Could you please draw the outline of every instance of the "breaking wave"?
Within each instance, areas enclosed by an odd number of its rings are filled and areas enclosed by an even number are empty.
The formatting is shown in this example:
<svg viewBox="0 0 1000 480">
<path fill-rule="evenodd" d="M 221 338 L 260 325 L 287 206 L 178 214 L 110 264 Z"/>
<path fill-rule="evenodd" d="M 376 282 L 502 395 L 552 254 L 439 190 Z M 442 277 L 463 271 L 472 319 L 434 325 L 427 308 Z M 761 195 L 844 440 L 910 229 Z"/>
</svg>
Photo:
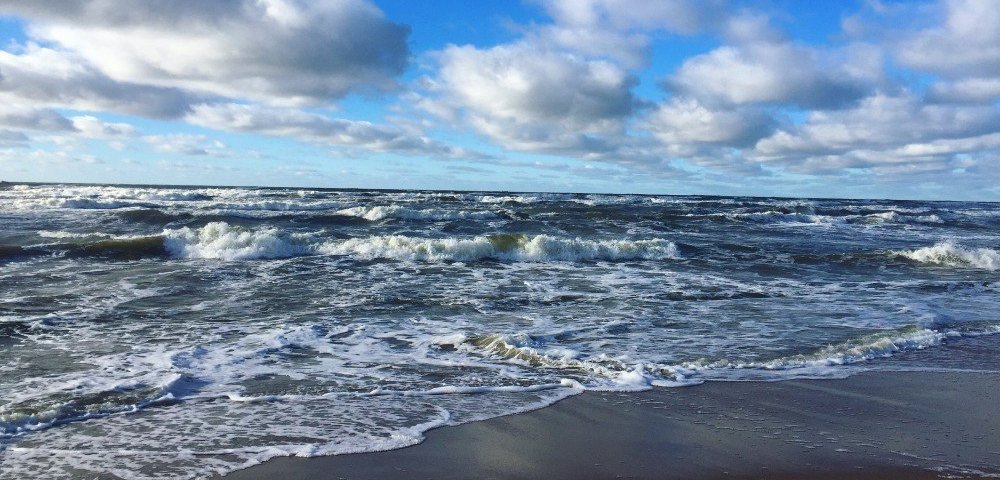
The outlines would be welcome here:
<svg viewBox="0 0 1000 480">
<path fill-rule="evenodd" d="M 112 389 L 73 396 L 57 403 L 48 403 L 41 401 L 26 401 L 19 403 L 10 403 L 0 407 L 0 434 L 15 434 L 43 429 L 59 424 L 122 413 L 136 412 L 147 407 L 174 401 L 174 396 L 169 389 L 183 377 L 176 375 L 161 385 L 121 385 Z"/>
<path fill-rule="evenodd" d="M 976 268 L 994 271 L 1000 268 L 1000 254 L 997 250 L 986 248 L 966 248 L 950 242 L 941 242 L 932 246 L 906 251 L 896 251 L 892 254 L 920 263 L 947 266 Z"/>
<path fill-rule="evenodd" d="M 488 260 L 507 262 L 570 262 L 680 259 L 681 255 L 677 244 L 665 239 L 594 239 L 559 237 L 547 235 L 505 234 L 468 237 L 427 238 L 399 235 L 374 236 L 332 240 L 321 232 L 294 233 L 271 227 L 248 228 L 223 222 L 212 222 L 198 228 L 165 229 L 160 235 L 119 236 L 98 232 L 37 231 L 37 236 L 71 242 L 28 246 L 10 245 L 0 246 L 0 258 L 15 258 L 41 255 L 92 256 L 120 259 L 135 259 L 152 256 L 171 256 L 176 258 L 234 260 L 273 259 L 309 255 L 347 256 L 365 260 L 382 259 L 431 262 L 470 262 Z M 888 256 L 928 265 L 971 268 L 993 271 L 1000 269 L 1000 251 L 988 248 L 968 248 L 949 242 L 941 242 L 932 246 L 911 250 L 888 251 Z M 838 255 L 792 255 L 798 262 L 867 261 L 878 262 L 886 258 L 886 252 L 873 252 Z"/>
<path fill-rule="evenodd" d="M 645 366 L 641 364 L 631 366 L 619 360 L 611 358 L 581 359 L 578 353 L 572 350 L 559 348 L 545 349 L 528 335 L 509 336 L 503 335 L 483 335 L 479 336 L 446 339 L 444 343 L 457 340 L 455 348 L 470 353 L 503 359 L 529 367 L 575 371 L 607 379 L 611 383 L 599 382 L 589 388 L 600 389 L 629 390 L 647 388 L 655 377 L 665 377 L 675 381 L 683 381 L 668 367 Z"/>
<path fill-rule="evenodd" d="M 99 239 L 88 243 L 66 243 L 31 246 L 4 246 L 0 251 L 0 257 L 16 257 L 40 255 L 99 256 L 124 259 L 169 255 L 176 258 L 234 260 L 274 259 L 308 255 L 347 256 L 366 260 L 377 259 L 436 262 L 441 261 L 457 261 L 464 262 L 490 260 L 511 262 L 660 260 L 681 258 L 674 242 L 662 239 L 634 240 L 593 240 L 577 238 L 562 238 L 544 235 L 505 234 L 462 238 L 422 238 L 396 235 L 363 237 L 335 241 L 320 237 L 320 233 L 291 233 L 270 227 L 252 228 L 231 225 L 225 222 L 211 222 L 199 228 L 166 229 L 161 235 L 117 237 L 102 233 L 44 232 L 41 237 L 79 240 Z"/>
<path fill-rule="evenodd" d="M 770 360 L 756 361 L 734 361 L 728 360 L 708 361 L 704 360 L 682 364 L 676 367 L 689 374 L 698 371 L 735 369 L 740 370 L 762 370 L 766 371 L 811 369 L 854 364 L 880 358 L 890 357 L 897 353 L 937 346 L 949 339 L 968 337 L 975 337 L 1000 333 L 1000 325 L 993 325 L 978 329 L 944 329 L 938 330 L 916 326 L 911 326 L 870 334 L 823 347 L 815 351 L 808 353 L 785 356 Z"/>
<path fill-rule="evenodd" d="M 486 260 L 540 262 L 554 261 L 632 260 L 637 259 L 658 260 L 680 258 L 677 246 L 672 242 L 662 239 L 640 240 L 595 240 L 558 238 L 546 235 L 526 235 L 517 234 L 481 236 L 464 239 L 454 238 L 430 239 L 401 236 L 381 236 L 365 238 L 357 238 L 323 244 L 318 251 L 332 255 L 346 255 L 368 259 L 381 258 L 423 261 L 469 261 Z"/>
<path fill-rule="evenodd" d="M 232 260 L 265 259 L 282 258 L 310 254 L 315 248 L 301 240 L 303 235 L 287 234 L 274 228 L 248 229 L 232 226 L 224 222 L 212 222 L 199 229 L 184 228 L 164 231 L 164 248 L 173 256 L 185 258 Z"/>
<path fill-rule="evenodd" d="M 951 339 L 1000 334 L 1000 324 L 974 329 L 935 329 L 911 326 L 869 334 L 820 348 L 811 352 L 784 356 L 768 360 L 760 360 L 704 359 L 676 364 L 663 364 L 646 361 L 630 363 L 604 355 L 587 358 L 572 350 L 561 348 L 552 348 L 528 335 L 493 335 L 443 337 L 437 344 L 439 348 L 447 348 L 504 360 L 532 368 L 554 369 L 580 373 L 584 388 L 600 390 L 630 390 L 646 388 L 650 386 L 682 386 L 700 383 L 706 380 L 739 379 L 749 376 L 754 377 L 778 379 L 796 375 L 810 377 L 822 377 L 841 372 L 834 367 L 861 363 L 880 358 L 887 358 L 899 353 L 938 346 Z"/>
</svg>

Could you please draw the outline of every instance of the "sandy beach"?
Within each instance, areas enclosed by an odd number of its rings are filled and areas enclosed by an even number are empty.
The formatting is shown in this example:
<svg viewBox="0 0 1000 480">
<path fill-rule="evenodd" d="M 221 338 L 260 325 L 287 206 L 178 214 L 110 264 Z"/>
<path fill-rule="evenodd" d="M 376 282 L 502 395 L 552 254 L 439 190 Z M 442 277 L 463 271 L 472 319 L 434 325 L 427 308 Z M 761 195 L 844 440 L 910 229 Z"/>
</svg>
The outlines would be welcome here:
<svg viewBox="0 0 1000 480">
<path fill-rule="evenodd" d="M 229 475 L 226 479 L 394 479 L 535 478 L 562 479 L 600 478 L 697 479 L 732 478 L 986 478 L 1000 474 L 1000 420 L 994 415 L 1000 395 L 1000 375 L 993 373 L 956 372 L 869 372 L 838 380 L 794 380 L 779 382 L 712 382 L 693 387 L 629 393 L 587 392 L 542 410 L 429 431 L 426 441 L 416 446 L 388 452 L 313 458 L 281 458 Z"/>
</svg>

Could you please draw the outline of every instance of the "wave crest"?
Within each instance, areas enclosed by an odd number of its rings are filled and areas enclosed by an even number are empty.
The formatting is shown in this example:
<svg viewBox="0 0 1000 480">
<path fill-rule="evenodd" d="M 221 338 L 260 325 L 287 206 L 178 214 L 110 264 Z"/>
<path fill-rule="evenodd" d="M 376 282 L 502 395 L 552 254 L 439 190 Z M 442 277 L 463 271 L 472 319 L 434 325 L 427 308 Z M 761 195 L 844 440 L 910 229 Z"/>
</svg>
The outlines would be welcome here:
<svg viewBox="0 0 1000 480">
<path fill-rule="evenodd" d="M 823 347 L 813 352 L 780 357 L 771 360 L 751 361 L 734 361 L 725 359 L 712 362 L 704 361 L 687 362 L 676 367 L 687 376 L 699 371 L 710 379 L 713 373 L 729 370 L 788 371 L 806 370 L 810 374 L 822 373 L 825 367 L 856 364 L 879 358 L 890 357 L 897 353 L 923 349 L 940 345 L 950 339 L 1000 334 L 1000 325 L 991 325 L 980 328 L 966 329 L 944 329 L 938 330 L 912 325 L 900 328 L 873 333 Z"/>
<path fill-rule="evenodd" d="M 183 228 L 176 230 L 165 230 L 164 235 L 164 247 L 171 255 L 184 258 L 235 260 L 283 258 L 307 254 L 311 252 L 311 247 L 297 241 L 294 235 L 290 235 L 273 228 L 265 228 L 253 230 L 232 226 L 224 222 L 212 222 L 199 229 Z"/>
<path fill-rule="evenodd" d="M 514 262 L 656 260 L 680 258 L 675 243 L 662 239 L 638 240 L 591 240 L 576 238 L 559 238 L 546 235 L 526 235 L 520 234 L 481 236 L 469 238 L 421 238 L 396 235 L 365 237 L 317 242 L 312 234 L 292 234 L 270 227 L 251 229 L 230 225 L 224 222 L 214 222 L 197 229 L 185 228 L 164 231 L 163 244 L 166 251 L 174 257 L 229 260 L 270 259 L 306 255 L 339 255 L 369 260 L 378 258 L 411 261 L 468 261 L 493 260 Z"/>
<path fill-rule="evenodd" d="M 543 235 L 493 235 L 462 239 L 428 239 L 400 236 L 387 236 L 351 239 L 343 241 L 326 243 L 319 248 L 320 252 L 332 255 L 347 255 L 369 259 L 380 258 L 426 261 L 466 261 L 487 260 L 540 262 L 549 261 L 627 260 L 638 259 L 674 259 L 679 257 L 678 249 L 673 242 L 661 239 L 643 240 L 604 240 L 566 239 Z"/>
<path fill-rule="evenodd" d="M 608 357 L 598 358 L 579 358 L 579 354 L 572 350 L 561 348 L 553 348 L 543 349 L 544 345 L 534 341 L 530 336 L 522 335 L 511 336 L 491 334 L 450 339 L 444 341 L 457 343 L 457 348 L 472 354 L 489 356 L 536 368 L 572 371 L 595 375 L 611 382 L 599 382 L 587 388 L 599 390 L 639 390 L 647 388 L 656 379 L 678 385 L 685 384 L 685 379 L 668 366 L 638 364 L 630 365 L 618 359 Z"/>
<path fill-rule="evenodd" d="M 970 267 L 994 271 L 1000 268 L 1000 252 L 987 248 L 967 248 L 948 242 L 941 242 L 932 246 L 908 251 L 895 251 L 894 254 L 920 263 L 961 267 Z"/>
</svg>

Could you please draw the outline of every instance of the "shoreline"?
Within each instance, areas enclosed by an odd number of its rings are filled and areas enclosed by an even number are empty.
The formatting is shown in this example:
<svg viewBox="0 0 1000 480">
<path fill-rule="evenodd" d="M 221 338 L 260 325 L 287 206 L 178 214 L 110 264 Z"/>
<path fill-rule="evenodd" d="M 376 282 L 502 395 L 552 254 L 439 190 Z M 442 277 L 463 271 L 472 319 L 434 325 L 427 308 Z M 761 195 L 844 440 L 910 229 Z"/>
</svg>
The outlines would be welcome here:
<svg viewBox="0 0 1000 480">
<path fill-rule="evenodd" d="M 542 409 L 428 431 L 422 444 L 391 451 L 308 458 L 282 457 L 224 476 L 231 480 L 282 479 L 538 478 L 557 479 L 609 478 L 690 479 L 749 478 L 1000 478 L 1000 417 L 993 415 L 1000 402 L 1000 372 L 946 372 L 868 371 L 842 379 L 788 380 L 773 382 L 712 382 L 683 388 L 658 388 L 641 392 L 586 392 Z"/>
</svg>

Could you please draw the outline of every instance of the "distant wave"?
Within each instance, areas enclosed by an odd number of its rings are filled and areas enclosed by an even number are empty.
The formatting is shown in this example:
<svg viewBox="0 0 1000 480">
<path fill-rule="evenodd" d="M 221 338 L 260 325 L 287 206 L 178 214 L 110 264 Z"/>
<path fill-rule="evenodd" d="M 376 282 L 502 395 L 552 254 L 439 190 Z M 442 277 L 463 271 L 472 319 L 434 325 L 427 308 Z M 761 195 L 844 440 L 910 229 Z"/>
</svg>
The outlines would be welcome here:
<svg viewBox="0 0 1000 480">
<path fill-rule="evenodd" d="M 1000 268 L 1000 254 L 997 250 L 986 248 L 966 248 L 950 242 L 941 242 L 932 246 L 906 251 L 896 251 L 892 254 L 921 263 L 945 266 L 968 267 L 983 269 L 993 271 Z"/>
<path fill-rule="evenodd" d="M 772 211 L 747 213 L 723 214 L 724 215 L 748 221 L 763 222 L 778 222 L 808 224 L 830 224 L 835 223 L 840 220 L 835 217 L 824 215 L 818 215 L 811 213 L 805 213 L 787 212 L 771 210 Z"/>
<path fill-rule="evenodd" d="M 375 206 L 371 207 L 359 206 L 339 210 L 335 214 L 363 218 L 370 221 L 379 221 L 391 218 L 410 220 L 449 220 L 472 219 L 487 219 L 496 217 L 495 213 L 482 211 L 454 211 L 439 209 L 426 209 L 418 210 L 396 206 Z"/>
<path fill-rule="evenodd" d="M 735 212 L 700 214 L 686 214 L 687 217 L 705 217 L 713 219 L 740 222 L 786 224 L 794 225 L 801 224 L 823 225 L 846 224 L 878 225 L 885 224 L 941 224 L 945 221 L 936 214 L 923 215 L 903 214 L 893 210 L 861 215 L 850 212 L 831 212 L 820 214 L 803 209 L 803 212 L 779 210 L 770 210 L 759 212 Z"/>
<path fill-rule="evenodd" d="M 496 204 L 507 203 L 512 203 L 529 204 L 534 203 L 540 200 L 541 195 L 484 195 L 480 197 L 479 201 L 485 203 L 492 203 Z"/>
<path fill-rule="evenodd" d="M 125 201 L 113 199 L 75 198 L 51 198 L 47 199 L 36 199 L 15 201 L 13 206 L 24 208 L 42 207 L 53 208 L 78 209 L 97 209 L 99 210 L 146 206 L 151 207 L 156 205 L 138 200 L 129 200 Z"/>
<path fill-rule="evenodd" d="M 845 218 L 854 223 L 880 224 L 883 223 L 915 223 L 938 224 L 945 222 L 936 214 L 924 215 L 919 215 L 901 214 L 896 211 L 888 211 L 858 216 L 849 216 Z"/>
</svg>

